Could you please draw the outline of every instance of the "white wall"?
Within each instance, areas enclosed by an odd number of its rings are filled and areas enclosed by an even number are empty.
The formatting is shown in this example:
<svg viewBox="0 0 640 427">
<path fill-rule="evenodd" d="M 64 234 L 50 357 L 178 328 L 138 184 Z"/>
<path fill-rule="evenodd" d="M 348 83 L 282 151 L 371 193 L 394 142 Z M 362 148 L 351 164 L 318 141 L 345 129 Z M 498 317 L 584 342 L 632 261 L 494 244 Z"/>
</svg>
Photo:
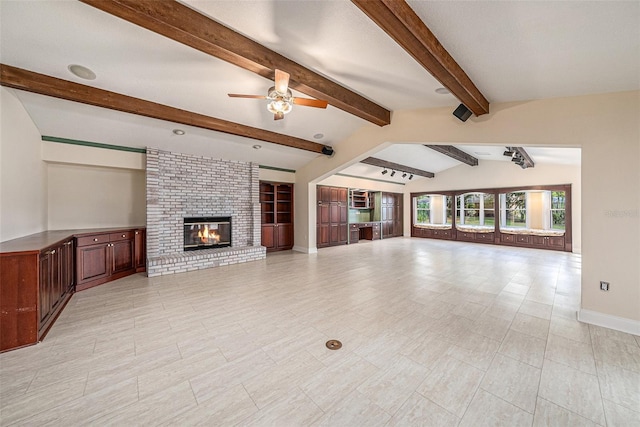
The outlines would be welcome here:
<svg viewBox="0 0 640 427">
<path fill-rule="evenodd" d="M 407 207 L 411 206 L 410 192 L 441 191 L 520 186 L 565 184 L 572 184 L 572 218 L 573 252 L 580 253 L 582 244 L 581 233 L 582 222 L 581 217 L 582 194 L 581 185 L 581 167 L 564 165 L 542 165 L 538 164 L 533 168 L 523 169 L 511 162 L 479 160 L 479 166 L 473 167 L 463 164 L 439 173 L 433 179 L 421 179 L 408 184 L 404 202 Z M 409 209 L 405 209 L 404 226 L 404 234 L 409 237 L 411 222 Z"/>
<path fill-rule="evenodd" d="M 82 228 L 91 228 L 141 226 L 146 225 L 146 204 L 145 171 L 52 163 L 48 165 L 48 229 L 55 230 Z"/>
<path fill-rule="evenodd" d="M 20 102 L 10 90 L 1 86 L 0 91 L 0 241 L 5 241 L 46 230 L 47 224 L 47 198 L 46 167 L 40 159 L 41 141 L 40 134 Z"/>
</svg>

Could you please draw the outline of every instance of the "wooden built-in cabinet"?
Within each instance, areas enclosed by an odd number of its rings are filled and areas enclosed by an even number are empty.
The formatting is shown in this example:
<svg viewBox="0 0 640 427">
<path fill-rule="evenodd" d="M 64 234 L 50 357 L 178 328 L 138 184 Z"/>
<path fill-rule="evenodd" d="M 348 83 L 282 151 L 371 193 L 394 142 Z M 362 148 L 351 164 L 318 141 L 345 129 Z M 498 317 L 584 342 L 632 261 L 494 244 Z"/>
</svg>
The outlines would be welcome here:
<svg viewBox="0 0 640 427">
<path fill-rule="evenodd" d="M 317 186 L 317 248 L 332 246 L 347 244 L 349 235 L 348 222 L 348 188 L 324 186 Z"/>
<path fill-rule="evenodd" d="M 70 297 L 74 290 L 74 277 L 73 270 L 74 264 L 73 243 L 73 239 L 70 238 L 65 241 L 49 247 L 41 251 L 39 257 L 39 282 L 38 331 L 44 333 L 55 319 Z"/>
<path fill-rule="evenodd" d="M 382 238 L 395 237 L 403 236 L 403 194 L 397 193 L 391 193 L 383 192 L 381 202 Z"/>
<path fill-rule="evenodd" d="M 76 290 L 80 291 L 136 272 L 135 257 L 135 230 L 124 230 L 110 233 L 89 235 L 77 238 L 76 256 L 77 260 L 77 279 Z"/>
<path fill-rule="evenodd" d="M 572 229 L 571 184 L 556 185 L 532 186 L 463 190 L 421 193 L 411 193 L 411 198 L 415 206 L 416 198 L 431 196 L 450 198 L 455 201 L 457 197 L 474 193 L 493 196 L 492 207 L 484 210 L 486 215 L 492 220 L 489 226 L 482 226 L 475 230 L 471 227 L 460 224 L 459 205 L 456 209 L 456 203 L 446 207 L 448 224 L 416 224 L 416 207 L 411 210 L 411 237 L 419 237 L 434 238 L 511 246 L 556 250 L 572 252 Z M 532 193 L 551 192 L 564 194 L 563 208 L 564 228 L 556 231 L 549 226 L 540 228 L 532 228 L 500 226 L 506 214 L 501 206 L 501 194 L 516 193 L 534 192 Z M 480 211 L 475 208 L 468 208 L 474 211 Z M 535 211 L 540 215 L 541 208 Z M 546 209 L 550 215 L 552 210 Z M 549 225 L 553 220 L 549 218 Z M 383 227 L 383 238 L 385 229 Z"/>
<path fill-rule="evenodd" d="M 293 184 L 261 181 L 260 186 L 261 220 L 261 243 L 269 252 L 292 249 L 294 240 L 293 225 Z"/>
<path fill-rule="evenodd" d="M 87 234 L 85 230 L 48 231 L 5 242 L 0 243 L 0 352 L 36 343 L 42 340 L 75 291 L 122 277 L 145 269 L 146 257 L 144 244 L 145 228 L 134 229 L 94 231 Z"/>
</svg>

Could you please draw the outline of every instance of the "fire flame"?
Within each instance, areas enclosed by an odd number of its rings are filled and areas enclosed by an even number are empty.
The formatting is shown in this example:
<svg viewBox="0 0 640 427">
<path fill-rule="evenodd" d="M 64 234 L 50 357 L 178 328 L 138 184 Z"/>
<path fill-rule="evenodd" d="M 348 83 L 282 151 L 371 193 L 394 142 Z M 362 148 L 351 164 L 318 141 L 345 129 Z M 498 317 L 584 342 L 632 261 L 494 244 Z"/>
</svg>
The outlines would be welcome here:
<svg viewBox="0 0 640 427">
<path fill-rule="evenodd" d="M 208 225 L 205 225 L 204 230 L 199 230 L 198 233 L 198 238 L 200 238 L 201 242 L 204 243 L 219 243 L 220 239 L 220 236 L 216 230 L 210 229 L 209 229 Z"/>
</svg>

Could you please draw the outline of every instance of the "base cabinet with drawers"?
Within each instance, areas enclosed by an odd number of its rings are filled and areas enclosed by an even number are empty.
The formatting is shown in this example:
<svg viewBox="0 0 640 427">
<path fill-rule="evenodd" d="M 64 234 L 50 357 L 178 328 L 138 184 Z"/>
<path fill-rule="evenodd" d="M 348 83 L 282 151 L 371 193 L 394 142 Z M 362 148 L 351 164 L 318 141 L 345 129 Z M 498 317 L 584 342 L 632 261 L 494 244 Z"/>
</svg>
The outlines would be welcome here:
<svg viewBox="0 0 640 427">
<path fill-rule="evenodd" d="M 115 229 L 47 231 L 0 243 L 0 352 L 34 344 L 43 339 L 75 291 L 84 289 L 137 272 L 146 271 L 145 228 L 130 229 Z"/>
<path fill-rule="evenodd" d="M 135 230 L 122 231 L 78 237 L 76 247 L 77 271 L 76 275 L 77 279 L 76 290 L 83 290 L 136 272 L 135 255 Z"/>
</svg>

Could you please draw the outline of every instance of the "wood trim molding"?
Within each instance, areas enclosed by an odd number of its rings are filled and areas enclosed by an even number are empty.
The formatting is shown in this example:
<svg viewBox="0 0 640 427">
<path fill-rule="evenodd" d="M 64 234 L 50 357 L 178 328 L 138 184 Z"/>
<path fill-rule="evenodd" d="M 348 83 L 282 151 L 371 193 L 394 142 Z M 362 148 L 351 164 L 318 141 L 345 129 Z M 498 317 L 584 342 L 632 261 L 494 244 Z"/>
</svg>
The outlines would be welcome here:
<svg viewBox="0 0 640 427">
<path fill-rule="evenodd" d="M 369 157 L 360 161 L 363 163 L 380 167 L 409 173 L 415 175 L 421 176 L 429 178 L 433 178 L 435 175 L 434 173 L 404 165 L 372 157 Z"/>
<path fill-rule="evenodd" d="M 438 40 L 425 24 L 404 0 L 351 0 L 359 8 L 383 30 L 401 46 L 421 65 L 477 116 L 489 113 L 489 103 L 464 71 Z"/>
<path fill-rule="evenodd" d="M 321 153 L 325 145 L 298 138 L 232 122 L 129 96 L 69 81 L 2 64 L 0 64 L 0 84 L 3 86 L 67 100 L 128 113 L 167 121 L 249 138 L 317 153 Z"/>
<path fill-rule="evenodd" d="M 450 145 L 430 145 L 424 144 L 424 146 L 454 159 L 461 162 L 471 166 L 478 166 L 478 159 L 455 147 Z"/>
<path fill-rule="evenodd" d="M 336 107 L 380 126 L 390 125 L 390 111 L 364 97 L 281 55 L 190 8 L 176 1 L 140 0 L 80 0 L 86 4 L 198 50 L 260 75 L 270 80 L 274 79 L 275 69 L 283 70 L 290 74 L 289 87 L 315 98 L 325 100 Z"/>
</svg>

